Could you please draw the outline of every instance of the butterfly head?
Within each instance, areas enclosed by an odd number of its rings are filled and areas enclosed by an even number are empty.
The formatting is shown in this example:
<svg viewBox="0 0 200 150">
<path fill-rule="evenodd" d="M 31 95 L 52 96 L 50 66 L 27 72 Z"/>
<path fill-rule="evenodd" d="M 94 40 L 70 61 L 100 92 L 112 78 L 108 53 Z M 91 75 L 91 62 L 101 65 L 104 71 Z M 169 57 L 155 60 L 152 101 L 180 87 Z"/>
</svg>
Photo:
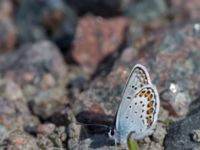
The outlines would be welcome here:
<svg viewBox="0 0 200 150">
<path fill-rule="evenodd" d="M 120 144 L 119 145 L 123 143 L 126 143 L 126 137 L 128 137 L 124 135 L 124 136 L 120 133 L 114 128 L 111 128 L 108 133 L 109 138 L 114 140 L 116 144 Z"/>
<path fill-rule="evenodd" d="M 108 134 L 109 138 L 114 139 L 116 132 L 114 128 L 112 126 L 109 130 Z"/>
</svg>

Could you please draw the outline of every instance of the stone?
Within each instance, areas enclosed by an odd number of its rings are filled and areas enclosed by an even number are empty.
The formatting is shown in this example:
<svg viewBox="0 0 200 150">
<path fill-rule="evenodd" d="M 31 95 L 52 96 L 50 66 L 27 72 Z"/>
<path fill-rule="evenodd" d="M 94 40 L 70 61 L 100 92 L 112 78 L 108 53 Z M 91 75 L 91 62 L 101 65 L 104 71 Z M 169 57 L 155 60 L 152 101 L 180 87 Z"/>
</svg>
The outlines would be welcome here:
<svg viewBox="0 0 200 150">
<path fill-rule="evenodd" d="M 156 19 L 166 15 L 168 11 L 168 7 L 166 1 L 162 0 L 153 0 L 151 1 L 145 0 L 141 1 L 132 1 L 127 8 L 127 9 L 124 10 L 125 14 L 131 18 L 136 19 L 143 22 L 148 22 Z"/>
<path fill-rule="evenodd" d="M 144 34 L 144 37 L 151 40 L 148 41 L 142 46 L 138 50 L 133 46 L 137 52 L 135 52 L 136 54 L 131 61 L 127 62 L 120 60 L 118 64 L 124 66 L 128 65 L 133 66 L 138 63 L 145 65 L 147 68 L 151 77 L 153 84 L 155 84 L 159 90 L 160 94 L 161 101 L 165 102 L 168 101 L 167 104 L 171 105 L 174 110 L 168 108 L 170 107 L 164 107 L 172 114 L 176 114 L 181 116 L 185 116 L 188 112 L 189 108 L 189 104 L 193 101 L 198 97 L 199 82 L 199 70 L 197 66 L 199 60 L 198 59 L 200 55 L 199 48 L 199 29 L 195 28 L 196 24 L 187 24 L 181 27 L 177 27 L 172 30 L 164 28 L 162 32 L 158 31 L 154 36 Z M 180 87 L 179 92 L 176 91 L 170 99 L 170 94 L 167 94 L 171 87 L 170 85 L 174 85 Z M 177 101 L 177 104 L 173 103 L 170 104 L 170 101 L 173 102 Z M 164 96 L 165 94 L 169 96 L 168 98 Z M 133 45 L 135 44 L 135 41 L 132 41 Z M 179 105 L 181 104 L 181 110 Z M 128 73 L 131 69 L 130 67 Z M 134 53 L 134 50 L 131 51 Z"/>
<path fill-rule="evenodd" d="M 164 143 L 165 149 L 168 150 L 177 149 L 175 150 L 190 149 L 194 149 L 200 147 L 200 143 L 194 141 L 191 137 L 191 132 L 199 129 L 200 120 L 199 119 L 200 112 L 198 112 L 193 114 L 189 116 L 188 116 L 184 119 L 180 121 L 176 122 L 169 126 L 166 137 Z"/>
<path fill-rule="evenodd" d="M 36 141 L 33 137 L 22 131 L 18 130 L 15 130 L 9 134 L 10 145 L 9 143 L 6 147 L 7 148 L 11 146 L 17 147 L 15 148 L 17 149 L 38 149 L 38 147 Z"/>
<path fill-rule="evenodd" d="M 13 7 L 14 9 L 13 4 L 11 0 L 1 0 L 0 5 L 0 22 L 7 20 L 11 20 L 13 13 Z"/>
<path fill-rule="evenodd" d="M 18 2 L 18 10 L 16 13 L 16 24 L 18 32 L 18 36 L 20 44 L 24 42 L 35 42 L 41 40 L 45 40 L 50 39 L 56 43 L 59 47 L 65 50 L 71 46 L 76 25 L 76 15 L 74 11 L 63 1 L 65 0 L 55 0 L 57 1 L 51 0 L 36 1 L 32 0 L 26 1 L 27 0 L 22 0 Z M 34 11 L 37 10 L 37 12 Z"/>
<path fill-rule="evenodd" d="M 99 149 L 112 150 L 117 149 L 122 150 L 118 147 L 120 146 L 114 146 L 114 144 L 113 140 L 109 140 L 107 136 L 102 134 L 97 134 L 90 137 L 91 138 L 87 138 L 85 139 L 80 141 L 77 145 L 75 149 L 77 150 L 80 149 L 86 150 L 88 149 L 90 150 Z"/>
<path fill-rule="evenodd" d="M 161 94 L 161 98 L 163 101 L 163 105 L 166 109 L 170 110 L 171 115 L 180 116 L 178 117 L 182 116 L 182 117 L 186 115 L 187 114 L 189 110 L 189 106 L 192 101 L 189 95 L 188 91 L 185 90 L 180 87 L 180 85 L 172 83 L 168 86 L 170 87 Z"/>
<path fill-rule="evenodd" d="M 171 6 L 172 11 L 173 9 L 173 14 L 172 14 L 174 22 L 181 22 L 185 21 L 185 22 L 189 20 L 198 20 L 199 18 L 199 14 L 198 16 L 199 12 L 200 4 L 198 0 L 193 0 L 189 2 L 188 1 L 174 0 L 170 0 L 169 2 Z"/>
<path fill-rule="evenodd" d="M 81 137 L 81 126 L 78 124 L 73 112 L 72 111 L 70 107 L 67 107 L 53 114 L 50 119 L 51 121 L 52 122 L 58 126 L 64 126 L 68 128 L 66 128 L 67 136 L 67 146 L 70 150 L 75 148 L 79 142 L 79 140 Z"/>
<path fill-rule="evenodd" d="M 55 129 L 56 128 L 54 124 L 50 123 L 45 123 L 47 124 L 42 124 L 38 125 L 37 129 L 37 133 L 40 134 L 48 135 L 52 133 L 53 133 L 53 132 Z"/>
<path fill-rule="evenodd" d="M 166 125 L 165 125 L 161 123 L 157 123 L 157 125 L 155 131 L 154 131 L 152 136 L 153 140 L 154 141 L 159 144 L 160 144 L 161 148 L 162 147 L 164 140 L 165 137 L 167 133 L 166 129 Z"/>
<path fill-rule="evenodd" d="M 0 52 L 4 52 L 13 51 L 15 48 L 17 41 L 17 35 L 16 35 L 17 33 L 16 28 L 12 21 L 10 20 L 6 20 L 4 21 L 0 21 L 0 38 L 1 36 L 0 41 Z"/>
<path fill-rule="evenodd" d="M 90 75 L 94 74 L 98 66 L 104 59 L 110 55 L 120 47 L 124 40 L 124 32 L 128 24 L 127 20 L 125 18 L 121 17 L 106 19 L 100 17 L 96 17 L 87 15 L 83 17 L 79 20 L 76 32 L 75 39 L 73 43 L 72 54 L 73 59 L 79 64 L 80 64 L 85 72 Z M 90 28 L 87 27 L 90 26 Z"/>
<path fill-rule="evenodd" d="M 192 134 L 192 138 L 195 142 L 199 142 L 200 144 L 200 130 L 193 130 L 191 134 Z"/>
<path fill-rule="evenodd" d="M 51 89 L 44 91 L 42 91 L 31 100 L 29 104 L 30 107 L 34 113 L 35 114 L 39 116 L 44 119 L 46 119 L 62 108 L 64 107 L 65 101 L 65 97 L 64 92 L 62 88 L 54 88 L 56 89 Z"/>
<path fill-rule="evenodd" d="M 48 74 L 45 74 L 41 80 L 41 85 L 39 85 L 43 88 L 42 89 L 46 90 L 44 89 L 48 89 L 51 88 L 55 86 L 56 82 L 54 78 L 51 74 L 47 73 Z"/>
<path fill-rule="evenodd" d="M 1 64 L 0 69 L 2 78 L 9 80 L 15 81 L 17 85 L 22 86 L 22 92 L 25 97 L 28 101 L 32 100 L 34 96 L 38 95 L 42 89 L 48 90 L 52 88 L 59 88 L 63 89 L 67 80 L 67 66 L 64 61 L 64 60 L 56 46 L 50 42 L 46 41 L 42 41 L 37 43 L 28 45 L 21 47 L 15 52 L 3 55 L 0 56 L 0 60 Z M 7 59 L 11 60 L 8 63 Z"/>
<path fill-rule="evenodd" d="M 4 97 L 0 97 L 0 121 L 1 125 L 2 125 L 9 131 L 19 128 L 21 129 L 22 128 L 28 126 L 33 126 L 39 123 L 39 121 L 36 117 L 32 115 L 28 109 L 26 104 L 24 100 L 20 99 L 19 99 L 15 101 Z"/>
</svg>

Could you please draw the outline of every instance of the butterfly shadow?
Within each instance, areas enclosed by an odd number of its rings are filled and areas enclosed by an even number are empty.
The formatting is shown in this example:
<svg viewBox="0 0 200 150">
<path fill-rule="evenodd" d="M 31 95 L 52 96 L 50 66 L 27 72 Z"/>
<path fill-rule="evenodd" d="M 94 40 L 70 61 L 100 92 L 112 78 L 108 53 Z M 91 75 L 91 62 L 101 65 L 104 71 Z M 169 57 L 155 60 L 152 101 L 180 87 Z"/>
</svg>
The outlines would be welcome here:
<svg viewBox="0 0 200 150">
<path fill-rule="evenodd" d="M 82 125 L 79 139 L 83 145 L 87 145 L 91 148 L 99 148 L 113 146 L 114 144 L 114 140 L 110 138 L 109 138 L 108 134 L 109 130 L 113 123 L 113 116 L 109 116 L 104 114 L 97 113 L 86 111 L 82 111 L 84 112 L 80 112 L 76 117 L 77 121 Z"/>
</svg>

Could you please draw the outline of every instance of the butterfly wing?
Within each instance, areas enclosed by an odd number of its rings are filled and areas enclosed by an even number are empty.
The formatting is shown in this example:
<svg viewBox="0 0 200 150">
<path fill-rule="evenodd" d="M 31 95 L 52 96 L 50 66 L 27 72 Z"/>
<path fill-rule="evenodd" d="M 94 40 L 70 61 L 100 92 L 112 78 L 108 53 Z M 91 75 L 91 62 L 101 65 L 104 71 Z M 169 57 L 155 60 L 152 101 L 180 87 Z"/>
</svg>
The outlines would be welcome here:
<svg viewBox="0 0 200 150">
<path fill-rule="evenodd" d="M 150 129 L 154 124 L 155 120 L 157 120 L 157 113 L 154 113 L 159 111 L 159 99 L 158 94 L 156 88 L 152 85 L 150 80 L 149 75 L 145 67 L 141 65 L 136 65 L 133 69 L 131 73 L 123 93 L 122 101 L 118 110 L 117 116 L 116 119 L 116 129 L 118 133 L 118 138 L 117 136 L 118 141 L 125 140 L 127 136 L 127 132 L 134 131 L 135 131 L 134 138 L 137 139 L 143 136 L 142 133 L 148 133 L 144 131 L 146 131 L 150 132 Z M 145 115 L 145 111 L 146 113 L 148 109 L 147 106 L 151 104 L 148 103 L 149 98 L 154 99 L 150 101 L 154 101 L 152 102 L 155 104 L 150 107 L 157 111 L 152 111 L 151 115 Z M 142 96 L 138 93 L 147 91 L 147 89 L 149 94 L 149 91 L 152 98 L 146 97 L 142 95 Z M 141 129 L 138 128 L 141 127 Z"/>
<path fill-rule="evenodd" d="M 146 85 L 151 84 L 151 82 L 147 69 L 143 66 L 139 64 L 135 65 L 131 72 L 131 73 L 124 89 L 122 96 L 122 100 L 117 113 L 116 120 L 121 116 L 119 115 L 123 115 L 123 111 L 124 107 L 126 109 L 128 105 L 131 101 L 131 100 L 134 96 L 136 91 Z"/>
<path fill-rule="evenodd" d="M 130 117 L 129 122 L 130 127 L 128 132 L 133 131 L 134 131 L 133 138 L 134 139 L 140 139 L 148 135 L 152 134 L 154 128 L 157 120 L 160 106 L 160 102 L 157 90 L 153 85 L 147 85 L 139 91 L 138 91 L 130 105 L 132 109 L 126 111 L 126 115 Z"/>
<path fill-rule="evenodd" d="M 118 119 L 122 114 L 123 116 L 123 112 L 124 107 L 126 109 L 128 105 L 131 101 L 131 100 L 134 96 L 136 91 L 141 88 L 145 85 L 151 84 L 151 82 L 147 69 L 143 66 L 139 64 L 136 64 L 132 70 L 125 87 L 122 96 L 122 100 L 118 110 L 116 118 L 116 123 Z"/>
<path fill-rule="evenodd" d="M 155 124 L 158 118 L 158 114 L 160 105 L 160 103 L 157 90 L 153 85 L 147 85 L 142 88 L 138 90 L 132 100 L 126 108 L 124 108 L 123 115 L 119 115 L 119 116 L 116 123 L 116 129 L 118 133 L 118 141 L 125 141 L 129 132 L 133 131 L 133 136 L 132 134 L 133 139 L 140 139 L 152 133 L 155 126 Z"/>
</svg>

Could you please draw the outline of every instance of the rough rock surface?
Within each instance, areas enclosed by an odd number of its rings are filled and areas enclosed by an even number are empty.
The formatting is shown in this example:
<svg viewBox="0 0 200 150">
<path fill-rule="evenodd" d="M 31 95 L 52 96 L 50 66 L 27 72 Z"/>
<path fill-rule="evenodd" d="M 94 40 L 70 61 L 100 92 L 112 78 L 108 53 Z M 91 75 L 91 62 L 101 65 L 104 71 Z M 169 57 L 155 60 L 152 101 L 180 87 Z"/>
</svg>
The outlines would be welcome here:
<svg viewBox="0 0 200 150">
<path fill-rule="evenodd" d="M 83 68 L 86 73 L 90 75 L 94 74 L 99 64 L 110 55 L 120 47 L 124 40 L 125 36 L 125 30 L 128 24 L 126 18 L 120 17 L 113 18 L 109 19 L 105 19 L 100 17 L 88 16 L 84 16 L 86 17 L 83 17 L 79 20 L 76 32 L 75 39 L 73 43 L 72 54 L 72 56 L 76 62 L 78 62 Z M 87 27 L 90 26 L 90 28 Z"/>
<path fill-rule="evenodd" d="M 200 112 L 194 114 L 190 116 L 189 116 L 182 120 L 178 122 L 174 123 L 169 127 L 167 136 L 166 137 L 164 144 L 166 150 L 180 150 L 193 149 L 197 148 L 197 150 L 200 146 L 200 143 L 197 142 L 192 139 L 192 131 L 195 130 L 199 129 L 200 120 L 199 119 Z"/>
</svg>

